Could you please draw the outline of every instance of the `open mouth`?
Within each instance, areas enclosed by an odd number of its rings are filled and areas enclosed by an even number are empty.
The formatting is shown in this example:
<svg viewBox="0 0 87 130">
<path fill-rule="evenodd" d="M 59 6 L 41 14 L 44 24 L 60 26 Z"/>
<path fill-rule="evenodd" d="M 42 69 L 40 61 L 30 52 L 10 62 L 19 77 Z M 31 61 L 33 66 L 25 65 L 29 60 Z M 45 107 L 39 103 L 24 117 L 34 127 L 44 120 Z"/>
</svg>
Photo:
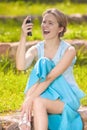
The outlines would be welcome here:
<svg viewBox="0 0 87 130">
<path fill-rule="evenodd" d="M 49 34 L 51 32 L 47 30 L 42 31 L 45 33 L 43 34 Z"/>
</svg>

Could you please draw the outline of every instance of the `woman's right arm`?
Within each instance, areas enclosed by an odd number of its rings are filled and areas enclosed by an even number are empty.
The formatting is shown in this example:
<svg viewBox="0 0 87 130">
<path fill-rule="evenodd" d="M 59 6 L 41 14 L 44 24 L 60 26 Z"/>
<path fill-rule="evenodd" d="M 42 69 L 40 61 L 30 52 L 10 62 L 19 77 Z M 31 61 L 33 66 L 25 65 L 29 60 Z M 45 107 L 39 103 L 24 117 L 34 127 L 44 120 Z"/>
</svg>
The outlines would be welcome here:
<svg viewBox="0 0 87 130">
<path fill-rule="evenodd" d="M 20 42 L 17 49 L 16 56 L 16 68 L 19 70 L 24 70 L 28 68 L 32 62 L 35 57 L 36 57 L 37 53 L 37 48 L 36 50 L 35 46 L 31 47 L 27 52 L 26 54 L 26 41 L 27 33 L 32 31 L 32 28 L 33 24 L 31 23 L 26 24 L 26 20 L 29 18 L 27 17 L 24 21 L 22 25 L 22 30 L 21 35 Z M 29 30 L 27 29 L 30 28 Z"/>
</svg>

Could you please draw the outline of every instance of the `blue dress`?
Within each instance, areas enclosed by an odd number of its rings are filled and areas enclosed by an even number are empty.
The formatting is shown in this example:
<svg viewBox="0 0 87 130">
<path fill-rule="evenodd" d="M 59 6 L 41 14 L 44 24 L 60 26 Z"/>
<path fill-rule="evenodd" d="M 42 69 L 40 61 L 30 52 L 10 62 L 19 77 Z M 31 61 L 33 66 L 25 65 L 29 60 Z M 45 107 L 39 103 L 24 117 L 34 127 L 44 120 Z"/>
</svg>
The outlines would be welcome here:
<svg viewBox="0 0 87 130">
<path fill-rule="evenodd" d="M 72 62 L 72 63 L 68 69 L 61 75 L 56 78 L 48 87 L 40 96 L 43 98 L 46 98 L 52 100 L 60 99 L 65 105 L 64 104 L 64 109 L 62 113 L 60 114 L 48 114 L 48 129 L 51 130 L 82 130 L 83 128 L 83 124 L 80 115 L 77 111 L 80 105 L 80 100 L 83 96 L 84 98 L 84 93 L 79 89 L 74 78 L 72 70 L 73 68 L 74 62 L 75 64 L 75 58 Z M 44 56 L 44 42 L 42 42 L 36 45 L 36 46 L 38 50 L 38 56 L 39 58 L 34 67 L 31 73 L 28 81 L 27 84 L 25 91 L 25 93 L 27 92 L 29 88 L 31 88 L 39 79 L 39 82 L 41 82 L 45 81 L 46 77 L 51 70 L 56 66 L 62 57 L 67 48 L 70 46 L 69 44 L 63 41 L 61 41 L 59 48 L 54 58 L 51 60 L 45 57 Z"/>
</svg>

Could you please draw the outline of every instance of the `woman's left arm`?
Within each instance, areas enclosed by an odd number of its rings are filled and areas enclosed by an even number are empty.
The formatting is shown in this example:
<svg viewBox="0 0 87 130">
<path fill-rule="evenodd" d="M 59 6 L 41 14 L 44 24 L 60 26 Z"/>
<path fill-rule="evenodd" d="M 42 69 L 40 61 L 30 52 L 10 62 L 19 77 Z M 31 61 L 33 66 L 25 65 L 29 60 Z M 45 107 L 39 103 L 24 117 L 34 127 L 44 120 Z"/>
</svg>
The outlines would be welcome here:
<svg viewBox="0 0 87 130">
<path fill-rule="evenodd" d="M 48 81 L 49 79 L 51 83 L 54 79 L 55 79 L 60 75 L 64 73 L 64 71 L 66 71 L 68 67 L 72 64 L 72 62 L 76 55 L 76 51 L 74 47 L 72 46 L 70 46 L 66 51 L 63 56 L 62 58 L 55 68 L 51 71 L 47 77 Z"/>
</svg>

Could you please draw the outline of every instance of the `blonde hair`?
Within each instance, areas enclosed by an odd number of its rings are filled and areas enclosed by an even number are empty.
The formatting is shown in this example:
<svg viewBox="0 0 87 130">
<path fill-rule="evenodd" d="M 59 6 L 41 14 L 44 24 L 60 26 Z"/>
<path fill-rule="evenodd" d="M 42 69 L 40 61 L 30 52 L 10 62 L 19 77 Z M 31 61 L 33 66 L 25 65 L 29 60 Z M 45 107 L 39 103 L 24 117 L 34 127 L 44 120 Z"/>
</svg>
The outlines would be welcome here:
<svg viewBox="0 0 87 130">
<path fill-rule="evenodd" d="M 59 37 L 62 37 L 66 31 L 67 23 L 67 18 L 65 14 L 64 14 L 60 11 L 54 8 L 52 9 L 48 9 L 42 14 L 42 18 L 45 14 L 53 14 L 56 18 L 59 25 L 59 27 L 63 27 L 63 31 L 59 33 Z"/>
</svg>

